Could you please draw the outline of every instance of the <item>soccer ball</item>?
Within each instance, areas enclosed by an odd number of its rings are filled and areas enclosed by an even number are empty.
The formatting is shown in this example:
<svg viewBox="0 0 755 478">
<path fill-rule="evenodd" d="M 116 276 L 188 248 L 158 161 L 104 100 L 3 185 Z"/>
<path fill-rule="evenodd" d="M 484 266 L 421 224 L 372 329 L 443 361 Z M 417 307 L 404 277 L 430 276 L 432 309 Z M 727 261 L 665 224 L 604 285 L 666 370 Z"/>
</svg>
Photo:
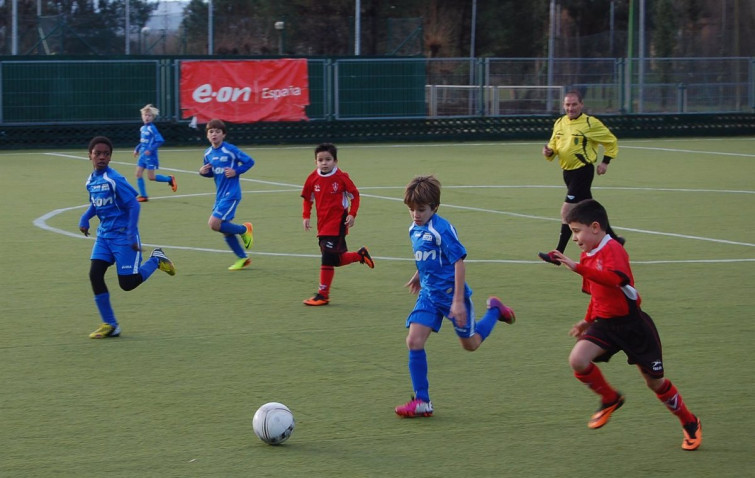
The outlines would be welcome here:
<svg viewBox="0 0 755 478">
<path fill-rule="evenodd" d="M 290 409 L 281 403 L 275 402 L 270 402 L 261 406 L 255 413 L 253 417 L 252 424 L 255 435 L 264 442 L 271 445 L 279 445 L 286 441 L 291 435 L 295 426 L 295 421 L 292 413 Z"/>
</svg>

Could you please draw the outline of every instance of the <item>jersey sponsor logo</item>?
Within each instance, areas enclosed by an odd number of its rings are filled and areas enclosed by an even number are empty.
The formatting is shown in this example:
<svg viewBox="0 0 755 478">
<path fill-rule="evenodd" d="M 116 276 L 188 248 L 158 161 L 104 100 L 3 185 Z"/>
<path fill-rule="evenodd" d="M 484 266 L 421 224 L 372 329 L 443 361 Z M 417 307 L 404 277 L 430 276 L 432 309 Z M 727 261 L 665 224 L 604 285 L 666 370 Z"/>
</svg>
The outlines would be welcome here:
<svg viewBox="0 0 755 478">
<path fill-rule="evenodd" d="M 101 198 L 103 197 L 91 197 L 91 201 L 94 206 L 97 207 L 101 207 L 113 204 L 114 200 L 112 196 Z"/>
<path fill-rule="evenodd" d="M 414 255 L 415 255 L 415 261 L 437 260 L 437 251 L 435 250 L 432 250 L 428 251 L 416 251 Z"/>
<path fill-rule="evenodd" d="M 320 192 L 320 185 L 318 184 L 317 183 L 314 187 L 314 191 L 316 192 Z"/>
</svg>

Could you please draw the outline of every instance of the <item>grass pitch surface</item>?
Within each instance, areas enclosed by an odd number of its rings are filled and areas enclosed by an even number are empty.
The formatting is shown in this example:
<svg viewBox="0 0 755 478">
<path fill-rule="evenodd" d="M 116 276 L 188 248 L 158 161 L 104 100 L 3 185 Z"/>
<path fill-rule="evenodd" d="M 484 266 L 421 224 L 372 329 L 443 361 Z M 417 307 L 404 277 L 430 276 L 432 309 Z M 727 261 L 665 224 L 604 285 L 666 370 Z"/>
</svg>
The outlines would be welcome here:
<svg viewBox="0 0 755 478">
<path fill-rule="evenodd" d="M 655 319 L 663 341 L 667 374 L 704 426 L 704 445 L 696 452 L 682 452 L 680 424 L 645 386 L 636 369 L 626 364 L 622 353 L 602 367 L 607 379 L 627 396 L 627 404 L 599 431 L 585 426 L 599 399 L 573 378 L 566 359 L 574 341 L 566 333 L 584 314 L 587 302 L 576 274 L 541 262 L 535 254 L 555 246 L 564 191 L 559 167 L 540 157 L 540 143 L 342 145 L 338 162 L 362 191 L 362 206 L 348 240 L 351 250 L 367 244 L 377 264 L 374 271 L 357 264 L 337 269 L 329 307 L 309 308 L 300 303 L 316 291 L 320 258 L 315 235 L 302 229 L 300 188 L 313 166 L 313 147 L 247 147 L 258 164 L 243 177 L 244 196 L 236 220 L 254 222 L 253 266 L 237 273 L 225 270 L 234 261 L 221 236 L 206 226 L 214 198 L 214 182 L 197 174 L 203 149 L 160 149 L 161 173 L 177 176 L 180 190 L 173 194 L 167 185 L 148 181 L 149 202 L 142 205 L 140 229 L 146 252 L 160 245 L 179 269 L 175 278 L 159 272 L 132 293 L 119 290 L 113 269 L 106 275 L 115 310 L 124 331 L 121 338 L 96 341 L 86 337 L 99 323 L 87 275 L 92 241 L 78 233 L 77 222 L 88 200 L 83 184 L 91 169 L 85 150 L 0 152 L 3 238 L 0 337 L 0 476 L 122 476 L 389 477 L 742 476 L 752 469 L 755 420 L 752 341 L 755 337 L 753 284 L 755 195 L 755 141 L 751 138 L 679 140 L 620 141 L 621 154 L 594 183 L 594 196 L 607 207 L 613 226 L 625 236 L 644 309 Z M 392 409 L 411 395 L 403 323 L 415 300 L 403 286 L 414 271 L 407 231 L 410 220 L 402 201 L 404 185 L 416 174 L 437 174 L 444 187 L 440 214 L 455 224 L 468 251 L 467 278 L 480 317 L 487 295 L 498 295 L 518 312 L 515 326 L 500 325 L 473 355 L 462 350 L 448 323 L 428 341 L 431 393 L 437 413 L 431 419 L 399 420 Z M 252 432 L 251 417 L 258 406 L 276 400 L 292 408 L 297 424 L 292 438 L 282 447 L 265 446 Z M 130 151 L 116 150 L 111 165 L 133 181 L 134 162 Z M 577 246 L 569 245 L 567 255 L 578 257 Z"/>
</svg>

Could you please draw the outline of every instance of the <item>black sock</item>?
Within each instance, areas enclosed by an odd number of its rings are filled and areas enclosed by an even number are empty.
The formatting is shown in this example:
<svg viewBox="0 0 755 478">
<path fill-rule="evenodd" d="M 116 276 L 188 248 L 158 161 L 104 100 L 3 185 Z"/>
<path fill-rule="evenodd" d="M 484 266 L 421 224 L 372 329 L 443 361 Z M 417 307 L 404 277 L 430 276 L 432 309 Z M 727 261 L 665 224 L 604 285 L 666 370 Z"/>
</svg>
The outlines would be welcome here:
<svg viewBox="0 0 755 478">
<path fill-rule="evenodd" d="M 571 238 L 572 232 L 568 224 L 561 224 L 561 227 L 558 244 L 556 248 L 559 251 L 563 253 L 568 243 L 570 238 Z"/>
</svg>

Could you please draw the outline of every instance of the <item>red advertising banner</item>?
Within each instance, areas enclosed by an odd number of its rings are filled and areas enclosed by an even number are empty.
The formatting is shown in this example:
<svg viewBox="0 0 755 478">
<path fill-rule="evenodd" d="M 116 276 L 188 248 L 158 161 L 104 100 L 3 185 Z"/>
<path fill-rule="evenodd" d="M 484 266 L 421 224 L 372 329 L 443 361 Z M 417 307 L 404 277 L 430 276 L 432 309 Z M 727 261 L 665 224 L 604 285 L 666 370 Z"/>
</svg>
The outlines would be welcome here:
<svg viewBox="0 0 755 478">
<path fill-rule="evenodd" d="M 275 60 L 219 61 L 215 60 L 182 61 L 180 75 L 180 102 L 183 118 L 195 117 L 196 122 L 205 123 L 212 119 L 219 119 L 230 122 L 245 123 L 263 121 L 292 121 L 307 120 L 305 108 L 309 103 L 307 59 L 281 59 Z"/>
</svg>

